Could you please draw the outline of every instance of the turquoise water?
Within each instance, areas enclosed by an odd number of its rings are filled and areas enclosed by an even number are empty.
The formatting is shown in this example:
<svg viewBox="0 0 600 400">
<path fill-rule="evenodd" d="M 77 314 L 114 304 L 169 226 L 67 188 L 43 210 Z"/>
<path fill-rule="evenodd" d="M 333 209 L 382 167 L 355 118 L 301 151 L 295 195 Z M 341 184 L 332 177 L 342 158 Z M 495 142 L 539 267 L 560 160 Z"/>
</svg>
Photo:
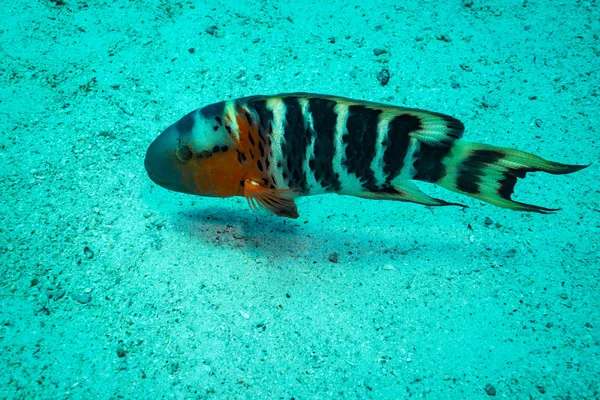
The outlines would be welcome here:
<svg viewBox="0 0 600 400">
<path fill-rule="evenodd" d="M 584 399 L 600 398 L 599 215 L 599 6 L 596 2 L 482 1 L 421 2 L 417 3 L 340 1 L 320 2 L 20 1 L 0 4 L 0 399 L 106 398 L 263 399 L 535 398 Z M 466 125 L 465 140 L 523 149 L 558 162 L 593 165 L 571 176 L 534 174 L 517 185 L 516 199 L 563 210 L 551 215 L 517 213 L 426 185 L 422 188 L 436 197 L 468 204 L 469 208 L 434 208 L 332 195 L 298 199 L 298 220 L 253 214 L 243 198 L 223 199 L 197 197 L 163 190 L 149 180 L 142 164 L 147 147 L 162 130 L 190 111 L 207 104 L 243 96 L 297 91 L 322 93 L 438 111 L 457 117 Z"/>
</svg>

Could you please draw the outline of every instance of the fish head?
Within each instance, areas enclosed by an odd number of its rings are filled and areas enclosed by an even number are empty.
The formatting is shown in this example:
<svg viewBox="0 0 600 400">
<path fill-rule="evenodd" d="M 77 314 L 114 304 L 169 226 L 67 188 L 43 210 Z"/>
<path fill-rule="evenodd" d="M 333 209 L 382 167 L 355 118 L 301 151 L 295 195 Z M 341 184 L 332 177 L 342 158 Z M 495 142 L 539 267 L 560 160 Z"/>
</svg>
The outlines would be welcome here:
<svg viewBox="0 0 600 400">
<path fill-rule="evenodd" d="M 238 195 L 244 174 L 244 169 L 238 158 L 238 153 L 236 149 L 236 141 L 227 122 L 222 120 L 223 110 L 223 103 L 218 103 L 194 111 L 188 114 L 162 132 L 150 145 L 145 156 L 145 168 L 151 180 L 158 185 L 167 189 L 179 192 L 203 196 L 220 197 L 227 197 Z"/>
</svg>

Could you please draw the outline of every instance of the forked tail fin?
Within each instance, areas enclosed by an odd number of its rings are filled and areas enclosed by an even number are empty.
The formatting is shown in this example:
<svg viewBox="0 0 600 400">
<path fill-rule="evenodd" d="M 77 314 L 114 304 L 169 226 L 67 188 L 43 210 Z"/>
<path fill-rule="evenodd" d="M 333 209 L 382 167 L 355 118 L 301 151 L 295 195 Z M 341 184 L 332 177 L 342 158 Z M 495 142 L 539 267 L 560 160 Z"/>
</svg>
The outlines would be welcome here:
<svg viewBox="0 0 600 400">
<path fill-rule="evenodd" d="M 587 165 L 573 165 L 563 164 L 546 160 L 538 156 L 517 150 L 483 144 L 456 141 L 442 162 L 446 170 L 446 175 L 435 183 L 452 191 L 476 198 L 497 206 L 515 210 L 543 213 L 551 213 L 559 210 L 522 203 L 511 199 L 517 178 L 524 178 L 527 172 L 541 171 L 553 174 L 567 174 L 575 172 L 587 167 Z"/>
</svg>

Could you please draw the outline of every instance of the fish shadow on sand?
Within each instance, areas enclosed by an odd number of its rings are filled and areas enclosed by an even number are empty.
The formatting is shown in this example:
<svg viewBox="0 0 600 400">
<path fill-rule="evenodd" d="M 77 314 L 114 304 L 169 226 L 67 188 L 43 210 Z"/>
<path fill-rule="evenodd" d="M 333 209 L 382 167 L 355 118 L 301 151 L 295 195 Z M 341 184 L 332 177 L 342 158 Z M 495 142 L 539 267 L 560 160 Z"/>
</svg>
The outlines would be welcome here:
<svg viewBox="0 0 600 400">
<path fill-rule="evenodd" d="M 178 235 L 184 235 L 201 246 L 211 246 L 222 249 L 264 255 L 284 256 L 291 253 L 298 254 L 296 249 L 313 245 L 318 242 L 320 238 L 311 238 L 306 234 L 303 222 L 266 215 L 260 215 L 248 210 L 245 206 L 236 208 L 230 205 L 220 206 L 214 199 L 202 199 L 201 203 L 198 199 L 173 196 L 162 190 L 148 190 L 142 192 L 142 197 L 151 211 L 163 216 L 169 223 L 170 229 L 176 230 Z"/>
<path fill-rule="evenodd" d="M 169 221 L 170 229 L 178 231 L 175 235 L 183 235 L 200 246 L 207 246 L 235 253 L 256 256 L 262 256 L 275 260 L 301 259 L 315 261 L 335 259 L 337 253 L 340 258 L 367 259 L 377 255 L 386 254 L 385 258 L 400 257 L 412 252 L 425 250 L 433 253 L 448 252 L 446 241 L 432 236 L 427 231 L 417 236 L 409 222 L 399 218 L 395 227 L 390 227 L 388 213 L 378 211 L 372 214 L 367 223 L 361 217 L 364 213 L 363 207 L 359 207 L 347 217 L 343 211 L 356 206 L 353 201 L 342 197 L 335 199 L 339 204 L 335 207 L 318 198 L 304 204 L 305 209 L 322 206 L 331 208 L 331 213 L 321 213 L 295 220 L 257 214 L 247 209 L 244 204 L 232 208 L 233 204 L 221 206 L 211 199 L 207 199 L 201 203 L 174 201 L 173 197 L 159 191 L 153 194 L 149 191 L 143 197 L 151 209 L 162 215 Z M 440 224 L 434 221 L 430 224 Z"/>
<path fill-rule="evenodd" d="M 174 224 L 185 234 L 200 241 L 206 245 L 213 245 L 229 249 L 255 250 L 257 254 L 272 255 L 284 255 L 291 252 L 295 248 L 308 246 L 308 239 L 302 231 L 299 222 L 279 218 L 265 217 L 251 213 L 246 210 L 234 210 L 224 207 L 211 207 L 202 209 L 185 210 L 178 215 Z"/>
<path fill-rule="evenodd" d="M 224 207 L 211 207 L 200 209 L 187 209 L 178 214 L 172 224 L 185 235 L 197 240 L 203 245 L 276 259 L 303 259 L 313 261 L 331 260 L 339 257 L 357 259 L 365 257 L 369 258 L 383 250 L 390 256 L 400 256 L 418 249 L 413 238 L 397 237 L 382 229 L 377 236 L 357 228 L 352 232 L 342 233 L 342 229 L 333 222 L 329 229 L 320 221 L 293 220 L 259 215 L 243 210 L 237 210 Z"/>
</svg>

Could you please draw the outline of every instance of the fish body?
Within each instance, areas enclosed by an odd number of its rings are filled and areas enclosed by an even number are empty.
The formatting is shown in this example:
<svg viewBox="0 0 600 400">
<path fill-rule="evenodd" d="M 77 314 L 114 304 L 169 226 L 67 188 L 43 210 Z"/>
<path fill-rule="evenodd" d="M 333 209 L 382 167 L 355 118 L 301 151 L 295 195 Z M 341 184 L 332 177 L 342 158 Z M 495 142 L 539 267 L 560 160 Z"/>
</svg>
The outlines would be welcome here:
<svg viewBox="0 0 600 400">
<path fill-rule="evenodd" d="M 303 93 L 291 93 L 272 96 L 253 96 L 212 104 L 191 112 L 169 127 L 149 146 L 145 160 L 145 167 L 150 178 L 157 184 L 171 190 L 203 196 L 223 197 L 244 196 L 253 209 L 291 218 L 299 217 L 294 199 L 303 196 L 331 193 L 369 198 L 413 202 L 429 206 L 460 205 L 428 196 L 415 185 L 414 181 L 430 182 L 459 193 L 499 206 L 515 210 L 548 213 L 557 210 L 518 202 L 511 199 L 516 181 L 528 172 L 542 171 L 554 174 L 569 174 L 586 166 L 555 163 L 522 151 L 490 145 L 460 141 L 465 127 L 458 119 L 441 113 L 336 97 Z"/>
</svg>

